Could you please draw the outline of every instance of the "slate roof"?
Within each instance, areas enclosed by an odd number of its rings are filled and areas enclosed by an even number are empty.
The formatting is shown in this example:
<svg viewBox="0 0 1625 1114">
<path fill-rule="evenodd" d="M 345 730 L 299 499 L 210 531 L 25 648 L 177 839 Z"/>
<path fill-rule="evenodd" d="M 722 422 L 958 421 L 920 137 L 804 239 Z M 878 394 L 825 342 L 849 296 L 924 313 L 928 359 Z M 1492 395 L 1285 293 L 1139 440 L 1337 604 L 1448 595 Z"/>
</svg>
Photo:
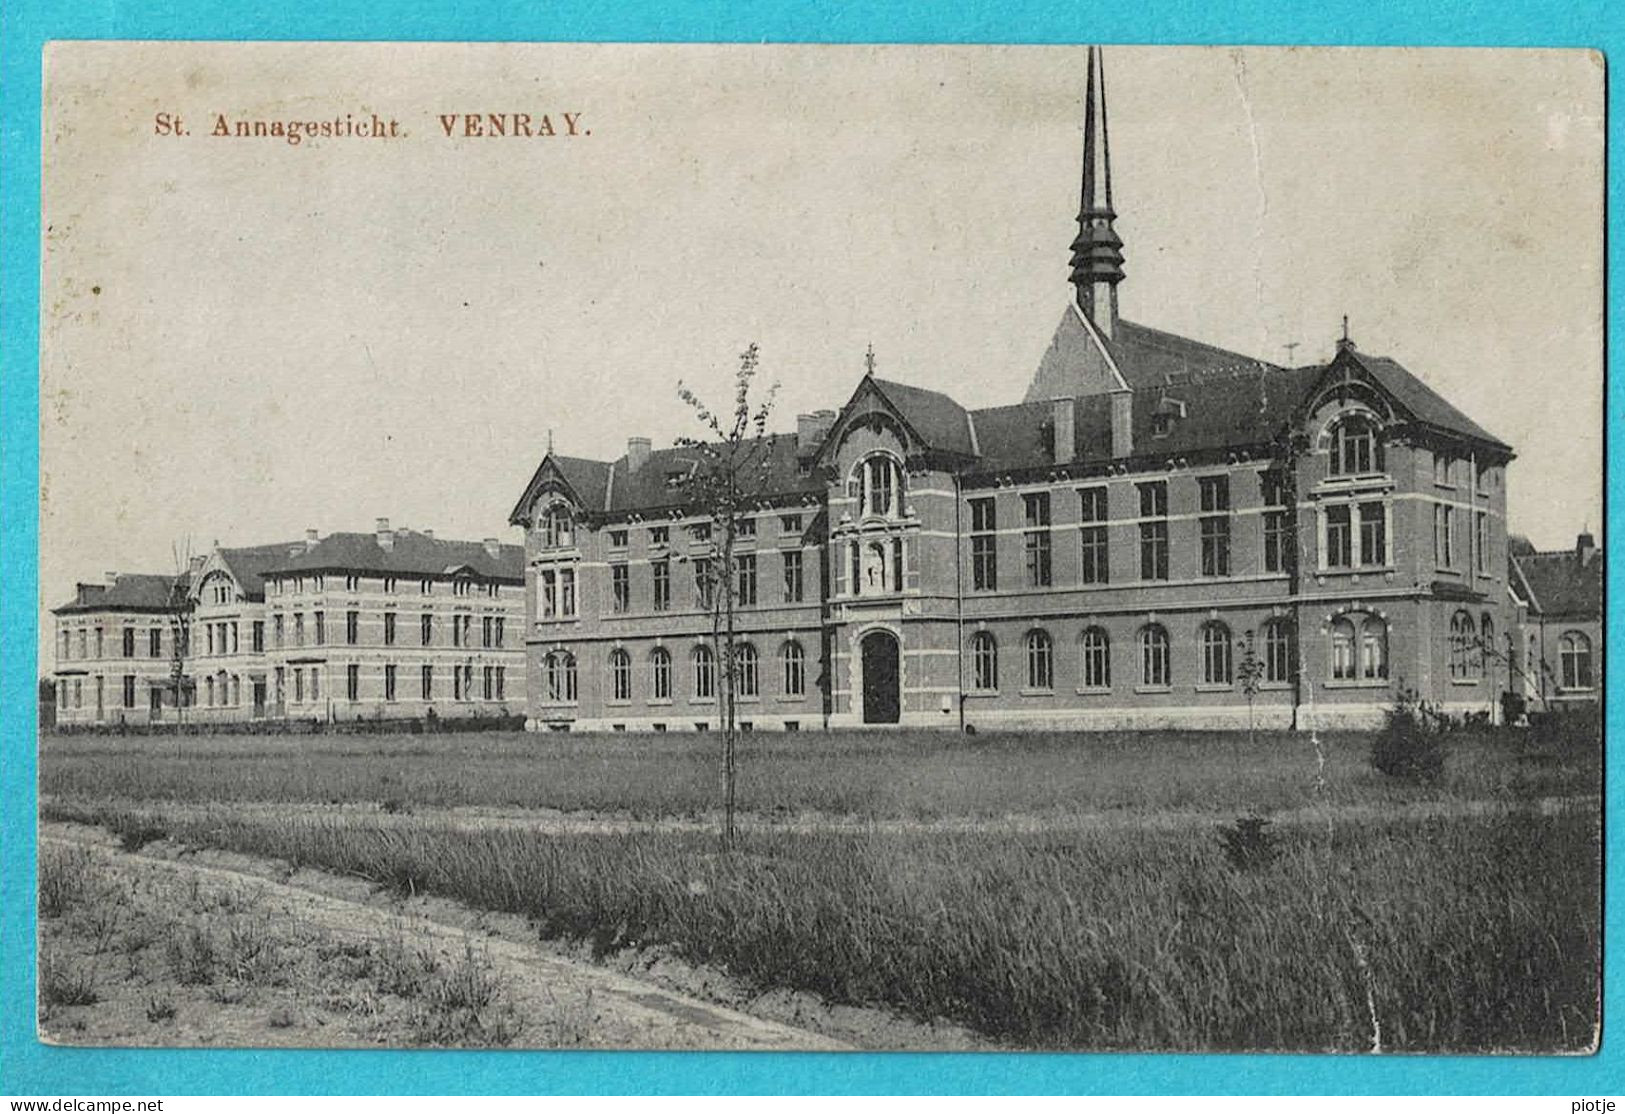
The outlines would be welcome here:
<svg viewBox="0 0 1625 1114">
<path fill-rule="evenodd" d="M 77 584 L 75 599 L 52 610 L 57 614 L 70 614 L 100 611 L 150 612 L 164 612 L 169 610 L 172 590 L 177 586 L 177 578 L 171 575 L 131 573 L 119 575 L 113 584 Z M 181 577 L 179 583 L 184 586 L 186 577 Z"/>
<path fill-rule="evenodd" d="M 223 548 L 218 551 L 223 563 L 236 580 L 245 598 L 252 600 L 264 600 L 264 573 L 289 559 L 291 553 L 304 551 L 304 541 L 291 541 L 248 547 Z"/>
<path fill-rule="evenodd" d="M 482 578 L 521 582 L 523 578 L 524 546 L 513 544 L 500 545 L 498 557 L 493 558 L 481 542 L 434 538 L 417 531 L 398 529 L 393 532 L 393 547 L 387 550 L 379 544 L 376 533 L 336 532 L 328 535 L 307 551 L 301 543 L 299 555 L 282 560 L 266 571 L 280 573 L 315 571 L 389 573 L 418 578 L 442 577 L 465 566 Z"/>
<path fill-rule="evenodd" d="M 1420 421 L 1447 431 L 1466 435 L 1510 452 L 1510 447 L 1477 424 L 1397 362 L 1389 358 L 1351 351 L 1349 355 L 1375 378 L 1408 410 Z"/>
<path fill-rule="evenodd" d="M 872 382 L 884 397 L 893 404 L 908 423 L 925 442 L 935 448 L 967 455 L 974 455 L 966 409 L 945 393 L 873 377 Z"/>
<path fill-rule="evenodd" d="M 1540 615 L 1601 619 L 1603 600 L 1604 560 L 1600 550 L 1592 550 L 1583 561 L 1576 549 L 1511 555 L 1521 577 L 1521 583 L 1528 587 L 1530 612 Z"/>
<path fill-rule="evenodd" d="M 1171 384 L 1191 377 L 1247 371 L 1278 370 L 1276 365 L 1228 350 L 1125 320 L 1119 320 L 1115 333 L 1106 344 L 1129 386 L 1137 388 Z"/>
</svg>

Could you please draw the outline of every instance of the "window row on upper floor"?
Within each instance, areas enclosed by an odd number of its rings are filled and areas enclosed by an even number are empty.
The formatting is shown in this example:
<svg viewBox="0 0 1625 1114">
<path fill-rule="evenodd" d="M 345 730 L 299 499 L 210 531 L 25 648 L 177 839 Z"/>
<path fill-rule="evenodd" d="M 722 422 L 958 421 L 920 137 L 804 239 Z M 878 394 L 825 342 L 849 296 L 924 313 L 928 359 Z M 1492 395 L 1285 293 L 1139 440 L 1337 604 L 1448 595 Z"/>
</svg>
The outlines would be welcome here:
<svg viewBox="0 0 1625 1114">
<path fill-rule="evenodd" d="M 575 514 L 567 504 L 555 503 L 544 510 L 537 519 L 531 538 L 539 549 L 575 549 L 582 530 Z M 734 539 L 747 541 L 758 537 L 759 522 L 764 528 L 776 522 L 780 536 L 800 536 L 804 531 L 808 519 L 802 511 L 783 511 L 772 514 L 740 514 L 733 518 Z M 672 541 L 673 523 L 656 523 L 637 527 L 646 548 L 652 551 L 670 548 Z M 605 547 L 612 553 L 631 549 L 633 527 L 629 525 L 610 525 L 594 532 L 602 535 Z M 708 519 L 676 527 L 696 544 L 709 543 L 722 528 Z"/>
<path fill-rule="evenodd" d="M 387 594 L 411 592 L 415 584 L 415 594 L 427 596 L 450 592 L 454 597 L 477 596 L 500 598 L 516 590 L 495 581 L 482 580 L 467 576 L 458 576 L 448 581 L 430 577 L 400 576 L 374 576 L 347 575 L 341 578 L 335 577 L 335 587 L 341 580 L 345 592 L 378 591 Z M 327 577 L 323 574 L 312 574 L 307 576 L 275 577 L 266 579 L 266 594 L 275 596 L 327 591 Z"/>
</svg>

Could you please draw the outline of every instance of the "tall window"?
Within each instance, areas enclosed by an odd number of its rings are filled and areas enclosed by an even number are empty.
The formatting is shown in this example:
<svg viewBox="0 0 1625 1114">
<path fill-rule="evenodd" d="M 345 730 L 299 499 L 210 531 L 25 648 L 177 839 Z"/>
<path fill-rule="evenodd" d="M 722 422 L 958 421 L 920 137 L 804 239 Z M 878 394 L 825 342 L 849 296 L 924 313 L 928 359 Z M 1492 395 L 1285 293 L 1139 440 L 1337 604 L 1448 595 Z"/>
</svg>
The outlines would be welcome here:
<svg viewBox="0 0 1625 1114">
<path fill-rule="evenodd" d="M 1586 634 L 1576 631 L 1569 631 L 1561 636 L 1559 646 L 1561 687 L 1565 690 L 1587 690 L 1593 688 L 1592 643 Z"/>
<path fill-rule="evenodd" d="M 1388 678 L 1388 642 L 1386 625 L 1378 616 L 1368 615 L 1361 625 L 1360 661 L 1361 677 L 1367 680 L 1382 680 Z"/>
<path fill-rule="evenodd" d="M 1263 681 L 1270 684 L 1288 683 L 1292 676 L 1292 648 L 1288 623 L 1279 619 L 1270 619 L 1262 627 L 1263 671 Z"/>
<path fill-rule="evenodd" d="M 123 658 L 135 658 L 136 633 L 133 627 L 125 626 L 122 632 L 122 646 Z"/>
<path fill-rule="evenodd" d="M 1496 650 L 1494 623 L 1491 615 L 1486 612 L 1481 616 L 1479 627 L 1478 655 L 1481 670 L 1488 670 L 1493 660 L 1492 656 Z"/>
<path fill-rule="evenodd" d="M 1386 513 L 1384 504 L 1379 501 L 1359 503 L 1360 564 L 1366 568 L 1387 565 Z"/>
<path fill-rule="evenodd" d="M 346 668 L 346 697 L 351 703 L 359 700 L 359 664 L 349 664 Z M 300 671 L 296 669 L 294 675 L 297 690 L 302 690 L 302 682 L 300 676 Z"/>
<path fill-rule="evenodd" d="M 1333 504 L 1326 507 L 1324 513 L 1326 543 L 1325 568 L 1347 568 L 1353 564 L 1351 505 L 1347 504 Z"/>
<path fill-rule="evenodd" d="M 1367 418 L 1356 415 L 1341 420 L 1332 431 L 1329 467 L 1330 475 L 1355 475 L 1381 471 L 1383 467 L 1382 449 L 1375 425 Z"/>
<path fill-rule="evenodd" d="M 542 547 L 551 548 L 565 548 L 573 545 L 573 518 L 568 507 L 561 504 L 554 504 L 544 512 L 540 527 Z"/>
<path fill-rule="evenodd" d="M 611 699 L 618 701 L 628 701 L 631 697 L 631 663 L 629 654 L 625 650 L 617 648 L 611 651 L 609 658 L 611 681 Z"/>
<path fill-rule="evenodd" d="M 651 562 L 653 590 L 652 608 L 657 611 L 664 611 L 670 608 L 671 594 L 670 560 L 665 558 Z"/>
<path fill-rule="evenodd" d="M 123 706 L 127 709 L 134 709 L 136 701 L 136 679 L 134 675 L 124 675 L 122 684 L 123 692 Z"/>
<path fill-rule="evenodd" d="M 148 631 L 149 658 L 159 658 L 161 654 L 161 639 L 162 633 L 161 628 L 153 628 Z M 66 638 L 64 634 L 64 645 L 66 645 Z"/>
<path fill-rule="evenodd" d="M 735 646 L 735 653 L 737 673 L 737 695 L 744 697 L 755 697 L 759 695 L 759 658 L 755 646 L 749 643 L 742 643 Z"/>
<path fill-rule="evenodd" d="M 1201 511 L 1200 528 L 1201 563 L 1202 575 L 1210 577 L 1229 576 L 1230 570 L 1231 534 L 1229 476 L 1207 476 L 1198 478 Z"/>
<path fill-rule="evenodd" d="M 630 569 L 626 564 L 617 563 L 610 566 L 612 597 L 612 612 L 619 614 L 626 613 L 630 607 Z"/>
<path fill-rule="evenodd" d="M 1169 576 L 1169 550 L 1167 488 L 1166 481 L 1151 481 L 1137 484 L 1140 516 L 1140 576 L 1142 580 L 1167 580 Z"/>
<path fill-rule="evenodd" d="M 1046 492 L 1023 494 L 1024 520 L 1024 554 L 1027 587 L 1048 587 L 1052 581 L 1050 524 L 1050 495 Z"/>
<path fill-rule="evenodd" d="M 433 666 L 425 664 L 420 667 L 420 687 L 421 699 L 425 701 L 431 700 L 433 696 Z"/>
<path fill-rule="evenodd" d="M 252 648 L 254 652 L 259 653 L 265 652 L 265 628 L 263 620 L 255 620 L 252 627 Z"/>
<path fill-rule="evenodd" d="M 1141 662 L 1141 684 L 1146 687 L 1166 688 L 1170 686 L 1171 678 L 1169 637 L 1165 628 L 1157 624 L 1149 624 L 1139 631 L 1139 643 Z"/>
<path fill-rule="evenodd" d="M 1042 630 L 1033 630 L 1026 635 L 1027 673 L 1028 688 L 1033 689 L 1048 690 L 1053 688 L 1053 645 L 1050 635 Z"/>
<path fill-rule="evenodd" d="M 1108 633 L 1101 627 L 1091 626 L 1083 631 L 1080 640 L 1080 655 L 1081 687 L 1092 689 L 1106 689 L 1110 687 L 1110 643 Z"/>
<path fill-rule="evenodd" d="M 709 646 L 701 645 L 694 649 L 692 657 L 692 694 L 695 699 L 704 700 L 714 699 L 716 692 L 716 666 L 715 655 Z"/>
<path fill-rule="evenodd" d="M 346 612 L 346 643 L 352 645 L 358 644 L 359 628 L 359 611 L 351 610 Z"/>
<path fill-rule="evenodd" d="M 804 650 L 798 642 L 790 641 L 783 644 L 780 651 L 783 691 L 786 696 L 804 696 L 806 680 Z"/>
<path fill-rule="evenodd" d="M 577 699 L 577 672 L 575 657 L 566 650 L 554 650 L 546 655 L 544 662 L 544 675 L 546 700 L 553 703 L 574 703 Z"/>
<path fill-rule="evenodd" d="M 1459 611 L 1452 615 L 1450 626 L 1450 674 L 1453 680 L 1472 680 L 1475 676 L 1474 664 L 1477 657 L 1475 622 L 1467 611 Z"/>
<path fill-rule="evenodd" d="M 397 668 L 396 664 L 385 664 L 385 701 L 394 702 L 396 698 Z"/>
<path fill-rule="evenodd" d="M 973 636 L 972 643 L 973 688 L 978 691 L 995 691 L 998 686 L 998 657 L 997 644 L 992 634 L 981 630 Z"/>
<path fill-rule="evenodd" d="M 804 598 L 803 565 L 804 554 L 799 550 L 787 550 L 782 552 L 784 601 L 788 603 L 802 602 Z"/>
<path fill-rule="evenodd" d="M 1109 562 L 1107 520 L 1107 487 L 1099 486 L 1080 490 L 1081 582 L 1085 584 L 1104 584 L 1109 582 Z"/>
<path fill-rule="evenodd" d="M 653 700 L 671 700 L 671 659 L 668 651 L 657 646 L 651 653 L 649 658 L 651 686 L 651 693 Z"/>
<path fill-rule="evenodd" d="M 736 605 L 741 606 L 755 606 L 758 593 L 757 560 L 755 554 L 737 554 L 735 558 L 736 582 Z"/>
<path fill-rule="evenodd" d="M 433 614 L 425 611 L 420 617 L 420 641 L 422 646 L 431 646 L 433 637 Z"/>
<path fill-rule="evenodd" d="M 395 644 L 396 632 L 396 613 L 392 612 L 386 612 L 384 616 L 384 645 L 391 646 Z"/>
<path fill-rule="evenodd" d="M 1448 487 L 1453 486 L 1454 457 L 1447 452 L 1435 451 L 1433 455 L 1433 477 L 1436 485 Z"/>
<path fill-rule="evenodd" d="M 539 577 L 541 600 L 541 614 L 544 619 L 571 618 L 576 615 L 575 573 L 573 569 L 541 570 Z"/>
<path fill-rule="evenodd" d="M 1482 575 L 1490 574 L 1492 561 L 1490 522 L 1488 512 L 1478 511 L 1475 516 L 1476 536 L 1475 550 L 1477 558 L 1477 570 Z"/>
<path fill-rule="evenodd" d="M 1287 493 L 1282 473 L 1266 472 L 1263 476 L 1263 498 L 1266 508 L 1262 515 L 1264 572 L 1287 572 L 1293 555 L 1294 538 L 1289 511 L 1280 508 L 1287 506 Z"/>
<path fill-rule="evenodd" d="M 295 646 L 300 647 L 305 646 L 305 618 L 303 613 L 295 613 L 294 618 L 294 636 Z M 213 624 L 210 629 L 211 636 L 210 641 L 212 649 L 215 641 L 213 637 Z M 224 652 L 223 638 L 220 645 L 220 651 Z"/>
<path fill-rule="evenodd" d="M 711 559 L 706 557 L 697 557 L 692 560 L 696 606 L 703 610 L 709 610 L 712 606 L 714 595 L 714 585 L 711 573 Z"/>
<path fill-rule="evenodd" d="M 1356 631 L 1353 622 L 1347 618 L 1339 617 L 1331 622 L 1330 633 L 1331 674 L 1332 680 L 1344 680 L 1351 681 L 1357 679 L 1356 650 Z"/>
<path fill-rule="evenodd" d="M 1233 664 L 1232 643 L 1229 628 L 1221 622 L 1211 621 L 1201 625 L 1200 636 L 1202 671 L 1202 683 L 1206 685 L 1231 685 L 1233 681 Z"/>
<path fill-rule="evenodd" d="M 901 509 L 903 479 L 900 467 L 892 457 L 882 454 L 876 454 L 861 461 L 853 478 L 855 488 L 849 484 L 849 493 L 858 499 L 860 517 L 873 515 L 891 518 L 898 517 Z"/>
<path fill-rule="evenodd" d="M 1453 514 L 1454 508 L 1443 504 L 1436 504 L 1434 508 L 1434 543 L 1435 563 L 1438 568 L 1452 568 L 1454 564 L 1453 559 Z"/>
<path fill-rule="evenodd" d="M 997 589 L 997 546 L 995 500 L 991 497 L 970 499 L 973 589 L 979 591 L 992 591 Z"/>
</svg>

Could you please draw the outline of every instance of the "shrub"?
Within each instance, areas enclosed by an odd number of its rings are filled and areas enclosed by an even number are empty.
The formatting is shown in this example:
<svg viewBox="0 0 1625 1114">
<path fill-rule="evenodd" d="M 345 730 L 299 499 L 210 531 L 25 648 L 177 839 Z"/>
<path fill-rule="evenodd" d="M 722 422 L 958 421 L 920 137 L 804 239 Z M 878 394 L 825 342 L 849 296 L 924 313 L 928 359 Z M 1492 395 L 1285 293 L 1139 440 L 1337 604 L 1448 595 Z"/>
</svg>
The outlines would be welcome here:
<svg viewBox="0 0 1625 1114">
<path fill-rule="evenodd" d="M 99 999 L 95 986 L 93 965 L 73 966 L 51 951 L 45 951 L 41 958 L 39 973 L 40 996 L 46 1004 L 56 1006 L 78 1006 L 95 1004 Z"/>
<path fill-rule="evenodd" d="M 1384 775 L 1406 781 L 1432 783 L 1442 778 L 1447 756 L 1444 736 L 1452 729 L 1451 720 L 1435 707 L 1420 699 L 1415 690 L 1401 689 L 1396 692 L 1393 706 L 1386 713 L 1386 722 L 1372 744 L 1370 759 L 1372 766 Z"/>
<path fill-rule="evenodd" d="M 1218 829 L 1220 843 L 1231 866 L 1239 870 L 1248 870 L 1268 866 L 1280 856 L 1279 836 L 1271 830 L 1272 821 L 1256 814 L 1240 817 L 1231 825 L 1221 825 Z"/>
</svg>

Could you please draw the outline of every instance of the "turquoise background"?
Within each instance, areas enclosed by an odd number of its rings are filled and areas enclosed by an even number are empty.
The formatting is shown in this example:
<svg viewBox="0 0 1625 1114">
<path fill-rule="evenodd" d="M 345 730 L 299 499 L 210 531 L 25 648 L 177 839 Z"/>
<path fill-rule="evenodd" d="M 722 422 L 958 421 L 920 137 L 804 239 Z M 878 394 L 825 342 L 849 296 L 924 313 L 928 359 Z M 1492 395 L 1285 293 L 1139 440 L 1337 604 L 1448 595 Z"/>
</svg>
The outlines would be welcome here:
<svg viewBox="0 0 1625 1114">
<path fill-rule="evenodd" d="M 1562 1058 L 1086 1055 L 1082 1054 L 755 1054 L 75 1050 L 45 1047 L 34 1039 L 35 687 L 38 438 L 39 118 L 41 45 L 51 39 L 544 40 L 1304 44 L 1594 47 L 1608 54 L 1625 40 L 1625 21 L 1600 2 L 1441 3 L 1338 0 L 1299 7 L 1273 0 L 1205 4 L 1142 0 L 1115 6 L 978 0 L 913 5 L 698 2 L 694 0 L 583 0 L 515 8 L 479 0 L 446 3 L 331 0 L 322 4 L 264 5 L 198 0 L 157 4 L 7 0 L 0 18 L 0 188 L 0 569 L 0 770 L 0 972 L 0 1093 L 16 1095 L 579 1093 L 1360 1093 L 1620 1094 L 1620 1048 L 1606 1033 L 1598 1056 Z M 1620 201 L 1619 89 L 1609 89 L 1609 211 Z M 1608 833 L 1608 893 L 1621 886 L 1619 825 L 1611 820 Z M 1610 532 L 1609 630 L 1620 618 L 1616 536 Z M 1605 1019 L 1618 1018 L 1625 1001 L 1616 976 L 1606 983 Z M 1620 924 L 1610 901 L 1606 943 L 1617 949 Z M 1618 416 L 1625 390 L 1611 377 L 1608 410 Z M 1623 485 L 1611 476 L 1606 498 L 1610 520 Z M 1608 240 L 1611 275 L 1621 267 L 1618 241 Z M 1620 726 L 1619 708 L 1609 707 L 1609 738 Z M 1609 334 L 1610 364 L 1620 356 L 1620 337 Z M 1616 452 L 1617 425 L 1611 426 L 1607 452 Z M 1539 234 L 1541 213 L 1531 212 L 1530 231 Z"/>
</svg>

